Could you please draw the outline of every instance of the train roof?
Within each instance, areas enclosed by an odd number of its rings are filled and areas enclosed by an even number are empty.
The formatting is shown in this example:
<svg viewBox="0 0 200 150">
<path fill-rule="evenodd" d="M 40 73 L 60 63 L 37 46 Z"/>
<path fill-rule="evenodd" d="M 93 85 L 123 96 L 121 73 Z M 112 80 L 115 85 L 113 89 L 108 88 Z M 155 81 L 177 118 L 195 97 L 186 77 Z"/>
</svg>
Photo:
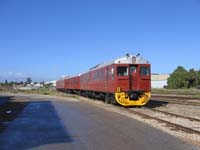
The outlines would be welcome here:
<svg viewBox="0 0 200 150">
<path fill-rule="evenodd" d="M 63 80 L 76 77 L 80 76 L 81 74 L 77 75 L 69 76 L 66 76 L 62 77 L 57 80 L 57 81 L 62 80 Z"/>
<path fill-rule="evenodd" d="M 133 55 L 126 54 L 126 56 L 124 56 L 109 62 L 101 64 L 98 64 L 90 69 L 90 71 L 95 70 L 99 68 L 101 68 L 108 65 L 115 64 L 150 64 L 150 62 L 142 57 L 139 55 L 141 54 Z"/>
</svg>

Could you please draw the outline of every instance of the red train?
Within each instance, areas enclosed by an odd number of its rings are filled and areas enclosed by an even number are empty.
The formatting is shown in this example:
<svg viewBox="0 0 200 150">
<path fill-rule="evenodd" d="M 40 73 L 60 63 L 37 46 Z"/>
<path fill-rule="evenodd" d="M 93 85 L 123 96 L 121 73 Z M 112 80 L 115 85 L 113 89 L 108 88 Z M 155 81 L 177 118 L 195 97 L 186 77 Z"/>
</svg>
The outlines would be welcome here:
<svg viewBox="0 0 200 150">
<path fill-rule="evenodd" d="M 92 98 L 101 99 L 108 103 L 117 103 L 124 106 L 140 106 L 144 105 L 149 101 L 151 94 L 151 81 L 150 62 L 138 55 L 135 56 L 127 54 L 126 56 L 122 57 L 111 62 L 106 63 L 98 65 L 92 68 L 87 72 L 77 76 L 72 77 L 68 77 L 57 81 L 56 83 L 56 87 L 58 91 L 66 92 L 76 94 L 78 94 Z"/>
</svg>

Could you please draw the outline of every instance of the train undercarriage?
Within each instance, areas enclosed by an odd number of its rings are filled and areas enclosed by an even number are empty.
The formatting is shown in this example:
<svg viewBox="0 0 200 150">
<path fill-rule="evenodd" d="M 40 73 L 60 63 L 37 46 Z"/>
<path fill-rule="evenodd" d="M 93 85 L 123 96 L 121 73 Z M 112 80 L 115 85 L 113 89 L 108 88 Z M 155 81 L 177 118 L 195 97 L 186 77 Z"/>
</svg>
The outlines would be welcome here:
<svg viewBox="0 0 200 150">
<path fill-rule="evenodd" d="M 124 106 L 142 106 L 148 103 L 149 100 L 151 96 L 151 92 L 138 91 L 134 91 L 124 92 L 120 91 L 120 89 L 116 89 L 118 90 L 114 93 L 107 93 L 95 91 L 81 90 L 71 90 L 70 89 L 63 91 L 64 90 L 60 91 L 63 92 L 71 94 L 75 94 L 79 95 L 93 99 L 95 99 L 103 101 L 106 103 L 118 104 Z"/>
</svg>

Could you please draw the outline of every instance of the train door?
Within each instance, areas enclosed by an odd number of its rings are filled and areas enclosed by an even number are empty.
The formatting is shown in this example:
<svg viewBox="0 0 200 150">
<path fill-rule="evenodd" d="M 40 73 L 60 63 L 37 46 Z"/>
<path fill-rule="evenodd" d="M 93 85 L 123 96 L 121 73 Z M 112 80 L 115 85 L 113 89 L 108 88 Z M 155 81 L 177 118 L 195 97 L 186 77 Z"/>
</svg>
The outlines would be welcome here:
<svg viewBox="0 0 200 150">
<path fill-rule="evenodd" d="M 138 66 L 136 65 L 130 65 L 129 70 L 130 68 L 129 81 L 130 91 L 137 90 L 138 88 L 138 74 L 137 76 L 138 72 L 138 68 L 137 70 Z"/>
</svg>

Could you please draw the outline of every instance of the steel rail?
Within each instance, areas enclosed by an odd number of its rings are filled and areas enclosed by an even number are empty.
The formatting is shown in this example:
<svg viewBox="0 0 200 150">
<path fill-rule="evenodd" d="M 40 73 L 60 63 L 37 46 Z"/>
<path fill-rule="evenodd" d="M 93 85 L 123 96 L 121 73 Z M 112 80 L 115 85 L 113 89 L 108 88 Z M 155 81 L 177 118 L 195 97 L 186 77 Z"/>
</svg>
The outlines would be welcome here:
<svg viewBox="0 0 200 150">
<path fill-rule="evenodd" d="M 189 100 L 200 100 L 200 98 L 196 97 L 186 96 L 180 96 L 176 95 L 178 96 L 172 95 L 174 96 L 170 95 L 156 95 L 152 94 L 152 97 L 155 98 L 163 98 L 176 99 Z"/>
<path fill-rule="evenodd" d="M 193 121 L 200 122 L 200 119 L 190 117 L 177 114 L 165 111 L 155 109 L 151 108 L 150 110 L 157 112 L 163 113 L 167 115 L 174 116 L 180 118 L 187 119 L 191 121 Z"/>
<path fill-rule="evenodd" d="M 195 130 L 187 127 L 185 127 L 181 125 L 176 124 L 162 119 L 160 119 L 156 117 L 151 116 L 140 112 L 128 109 L 128 112 L 139 116 L 147 119 L 152 119 L 158 121 L 158 122 L 166 124 L 166 126 L 173 128 L 173 130 L 178 130 L 183 131 L 187 133 L 193 134 L 197 134 L 200 135 L 200 131 Z"/>
<path fill-rule="evenodd" d="M 173 99 L 163 99 L 153 98 L 153 97 L 149 100 L 154 101 L 163 102 L 167 102 L 175 104 L 186 105 L 196 106 L 200 106 L 200 103 L 196 102 L 189 102 L 181 100 Z"/>
</svg>

